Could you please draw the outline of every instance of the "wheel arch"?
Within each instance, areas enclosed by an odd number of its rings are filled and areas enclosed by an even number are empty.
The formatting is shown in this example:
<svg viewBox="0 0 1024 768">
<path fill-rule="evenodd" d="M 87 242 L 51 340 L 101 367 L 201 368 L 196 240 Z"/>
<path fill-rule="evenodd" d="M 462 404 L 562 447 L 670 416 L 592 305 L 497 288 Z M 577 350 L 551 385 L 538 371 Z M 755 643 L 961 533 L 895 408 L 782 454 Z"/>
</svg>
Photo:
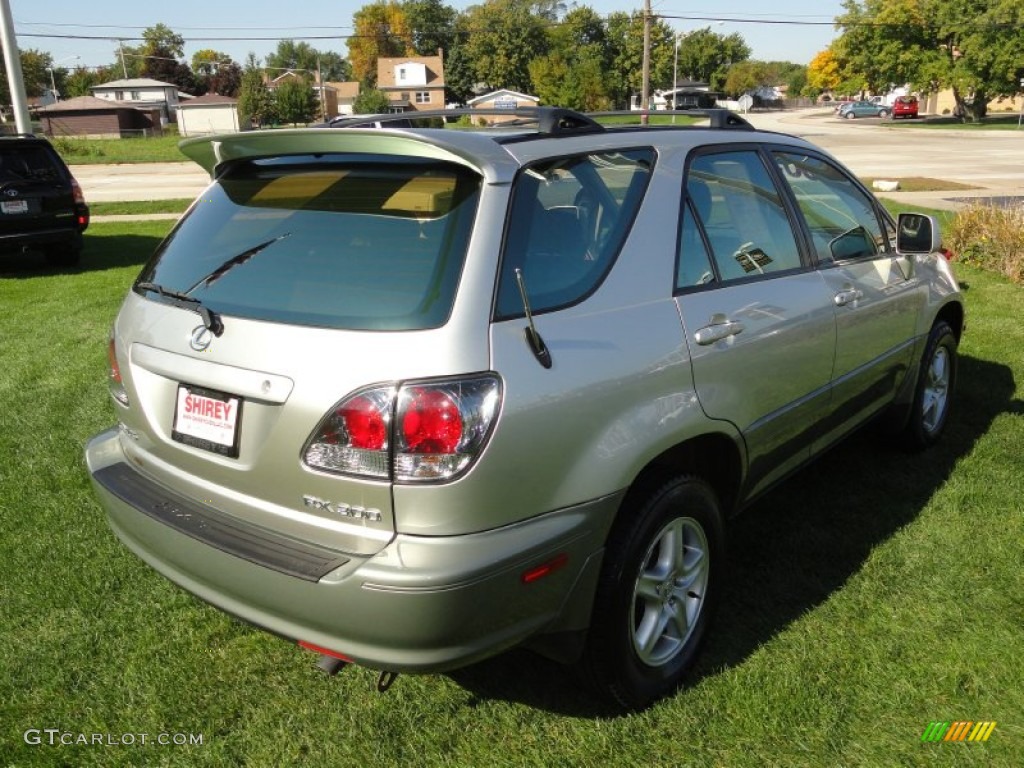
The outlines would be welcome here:
<svg viewBox="0 0 1024 768">
<path fill-rule="evenodd" d="M 632 482 L 620 508 L 619 517 L 639 497 L 643 496 L 672 476 L 689 474 L 698 476 L 710 485 L 718 498 L 720 510 L 725 518 L 729 516 L 740 508 L 742 486 L 744 477 L 743 464 L 743 452 L 735 439 L 724 433 L 716 432 L 692 437 L 664 451 L 649 461 L 640 471 Z"/>
</svg>

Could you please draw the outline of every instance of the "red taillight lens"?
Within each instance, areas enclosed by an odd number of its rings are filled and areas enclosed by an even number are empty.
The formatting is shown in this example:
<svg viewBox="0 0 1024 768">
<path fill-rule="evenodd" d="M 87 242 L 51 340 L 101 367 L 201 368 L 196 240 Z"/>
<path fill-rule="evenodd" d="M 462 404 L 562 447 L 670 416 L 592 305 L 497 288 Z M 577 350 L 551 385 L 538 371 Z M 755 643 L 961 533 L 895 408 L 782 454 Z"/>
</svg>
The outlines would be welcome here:
<svg viewBox="0 0 1024 768">
<path fill-rule="evenodd" d="M 364 395 L 359 395 L 345 403 L 337 409 L 346 429 L 349 445 L 354 448 L 373 451 L 380 451 L 387 447 L 387 416 L 372 399 Z"/>
<path fill-rule="evenodd" d="M 363 390 L 341 401 L 325 418 L 307 444 L 304 456 L 305 463 L 315 469 L 374 478 L 388 478 L 400 482 L 444 481 L 454 478 L 469 468 L 487 441 L 498 412 L 501 396 L 500 379 L 491 373 L 464 379 L 410 383 L 399 388 L 384 386 Z"/>
<path fill-rule="evenodd" d="M 402 413 L 402 435 L 406 451 L 410 453 L 433 454 L 453 453 L 461 441 L 463 429 L 463 422 L 457 405 L 445 391 L 416 387 L 410 389 Z"/>
</svg>

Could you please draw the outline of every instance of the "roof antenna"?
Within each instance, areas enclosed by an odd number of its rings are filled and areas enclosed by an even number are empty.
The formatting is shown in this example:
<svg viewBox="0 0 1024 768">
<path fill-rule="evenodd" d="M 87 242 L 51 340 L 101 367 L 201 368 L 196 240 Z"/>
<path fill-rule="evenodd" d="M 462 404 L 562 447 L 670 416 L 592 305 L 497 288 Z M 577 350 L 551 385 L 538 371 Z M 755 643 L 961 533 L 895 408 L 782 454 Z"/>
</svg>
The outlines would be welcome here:
<svg viewBox="0 0 1024 768">
<path fill-rule="evenodd" d="M 529 304 L 525 282 L 521 269 L 517 267 L 514 271 L 517 285 L 521 296 L 528 325 L 525 331 L 526 338 L 532 352 L 543 367 L 549 370 L 552 366 L 552 360 L 549 350 L 537 331 L 535 326 L 531 309 Z"/>
</svg>

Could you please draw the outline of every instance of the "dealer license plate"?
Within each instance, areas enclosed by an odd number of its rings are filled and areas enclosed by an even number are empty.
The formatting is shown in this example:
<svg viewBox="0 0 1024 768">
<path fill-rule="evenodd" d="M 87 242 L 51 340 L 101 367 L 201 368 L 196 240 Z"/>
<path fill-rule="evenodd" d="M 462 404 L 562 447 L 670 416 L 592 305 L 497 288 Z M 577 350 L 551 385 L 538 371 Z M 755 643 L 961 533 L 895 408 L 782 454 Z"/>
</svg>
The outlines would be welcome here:
<svg viewBox="0 0 1024 768">
<path fill-rule="evenodd" d="M 183 384 L 178 387 L 172 437 L 176 441 L 226 456 L 236 457 L 240 454 L 238 443 L 242 398 L 207 389 Z"/>
<path fill-rule="evenodd" d="M 18 214 L 28 212 L 28 200 L 16 200 L 14 201 L 6 201 L 0 202 L 0 210 L 6 214 Z"/>
</svg>

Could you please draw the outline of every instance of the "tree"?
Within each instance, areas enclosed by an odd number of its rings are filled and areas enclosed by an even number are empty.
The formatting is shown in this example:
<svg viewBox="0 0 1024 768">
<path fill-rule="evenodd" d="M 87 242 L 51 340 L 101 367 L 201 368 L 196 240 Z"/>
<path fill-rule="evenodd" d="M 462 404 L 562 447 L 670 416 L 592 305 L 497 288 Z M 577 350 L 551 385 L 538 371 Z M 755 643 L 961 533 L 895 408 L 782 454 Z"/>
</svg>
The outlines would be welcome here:
<svg viewBox="0 0 1024 768">
<path fill-rule="evenodd" d="M 463 15 L 461 28 L 465 31 L 465 54 L 472 65 L 476 81 L 484 84 L 487 89 L 507 88 L 524 92 L 531 91 L 532 82 L 529 70 L 529 63 L 547 53 L 548 41 L 543 20 L 531 13 L 529 0 L 486 0 L 482 4 L 469 7 Z"/>
<path fill-rule="evenodd" d="M 544 103 L 589 111 L 608 109 L 612 106 L 612 99 L 604 77 L 610 60 L 610 51 L 604 22 L 593 9 L 585 6 L 575 8 L 565 15 L 561 24 L 550 29 L 549 36 L 549 54 L 530 62 L 529 69 L 534 91 Z"/>
<path fill-rule="evenodd" d="M 319 51 L 305 42 L 297 42 L 287 39 L 279 41 L 276 51 L 268 55 L 265 63 L 267 68 L 282 70 L 290 69 L 311 74 L 314 79 L 318 76 L 324 81 L 346 81 L 351 75 L 351 69 L 347 61 L 336 53 Z"/>
<path fill-rule="evenodd" d="M 77 67 L 66 76 L 64 83 L 64 89 L 61 93 L 64 99 L 90 95 L 92 87 L 108 80 L 116 78 L 116 74 L 112 74 L 108 69 L 90 70 L 83 67 Z"/>
<path fill-rule="evenodd" d="M 238 97 L 238 110 L 242 123 L 251 122 L 255 128 L 273 122 L 275 116 L 274 102 L 265 84 L 262 72 L 257 65 L 255 56 L 250 54 L 243 72 Z"/>
<path fill-rule="evenodd" d="M 319 108 L 317 99 L 309 80 L 304 77 L 296 77 L 284 80 L 276 89 L 274 93 L 274 103 L 276 115 L 281 122 L 293 124 L 307 124 L 315 119 Z"/>
<path fill-rule="evenodd" d="M 607 19 L 606 26 L 609 43 L 609 60 L 606 84 L 614 104 L 628 105 L 632 93 L 639 93 L 642 87 L 643 61 L 643 15 L 638 10 L 630 14 L 619 12 L 610 14 Z M 672 29 L 659 19 L 651 24 L 650 85 L 652 89 L 670 87 L 674 66 L 675 47 Z"/>
<path fill-rule="evenodd" d="M 363 89 L 356 98 L 353 103 L 353 110 L 355 114 L 380 114 L 388 112 L 390 105 L 390 100 L 385 92 L 375 89 Z"/>
<path fill-rule="evenodd" d="M 403 7 L 394 0 L 365 5 L 353 14 L 354 34 L 348 39 L 349 57 L 353 77 L 365 87 L 376 87 L 378 58 L 414 55 L 413 38 Z"/>
<path fill-rule="evenodd" d="M 440 0 L 405 0 L 402 6 L 412 38 L 412 47 L 415 54 L 422 56 L 434 56 L 441 49 L 447 54 L 453 46 L 455 35 L 455 24 L 458 13 Z"/>
<path fill-rule="evenodd" d="M 474 89 L 476 82 L 473 65 L 465 53 L 464 45 L 460 43 L 456 37 L 450 50 L 446 52 L 444 64 L 446 101 L 458 104 L 464 104 L 475 96 Z"/>
<path fill-rule="evenodd" d="M 1015 0 L 846 0 L 843 5 L 846 12 L 835 20 L 842 31 L 840 49 L 845 74 L 860 77 L 869 89 L 877 91 L 887 90 L 893 85 L 909 84 L 918 90 L 931 91 L 946 87 L 952 88 L 959 113 L 974 121 L 985 116 L 988 101 L 995 97 L 1009 97 L 1020 91 L 1019 79 L 1024 72 L 1019 54 L 1024 47 L 1024 3 Z"/>
<path fill-rule="evenodd" d="M 193 54 L 191 61 L 191 67 L 199 84 L 198 93 L 210 93 L 233 97 L 237 96 L 241 85 L 242 69 L 228 54 L 212 49 L 202 49 Z"/>
<path fill-rule="evenodd" d="M 678 55 L 678 72 L 680 77 L 709 84 L 713 90 L 721 89 L 731 66 L 750 59 L 751 50 L 739 33 L 724 35 L 713 32 L 709 26 L 688 33 L 680 37 Z"/>
<path fill-rule="evenodd" d="M 836 91 L 841 80 L 839 61 L 831 46 L 817 53 L 807 67 L 807 89 L 811 92 L 810 95 L 818 95 L 824 92 Z"/>
</svg>

